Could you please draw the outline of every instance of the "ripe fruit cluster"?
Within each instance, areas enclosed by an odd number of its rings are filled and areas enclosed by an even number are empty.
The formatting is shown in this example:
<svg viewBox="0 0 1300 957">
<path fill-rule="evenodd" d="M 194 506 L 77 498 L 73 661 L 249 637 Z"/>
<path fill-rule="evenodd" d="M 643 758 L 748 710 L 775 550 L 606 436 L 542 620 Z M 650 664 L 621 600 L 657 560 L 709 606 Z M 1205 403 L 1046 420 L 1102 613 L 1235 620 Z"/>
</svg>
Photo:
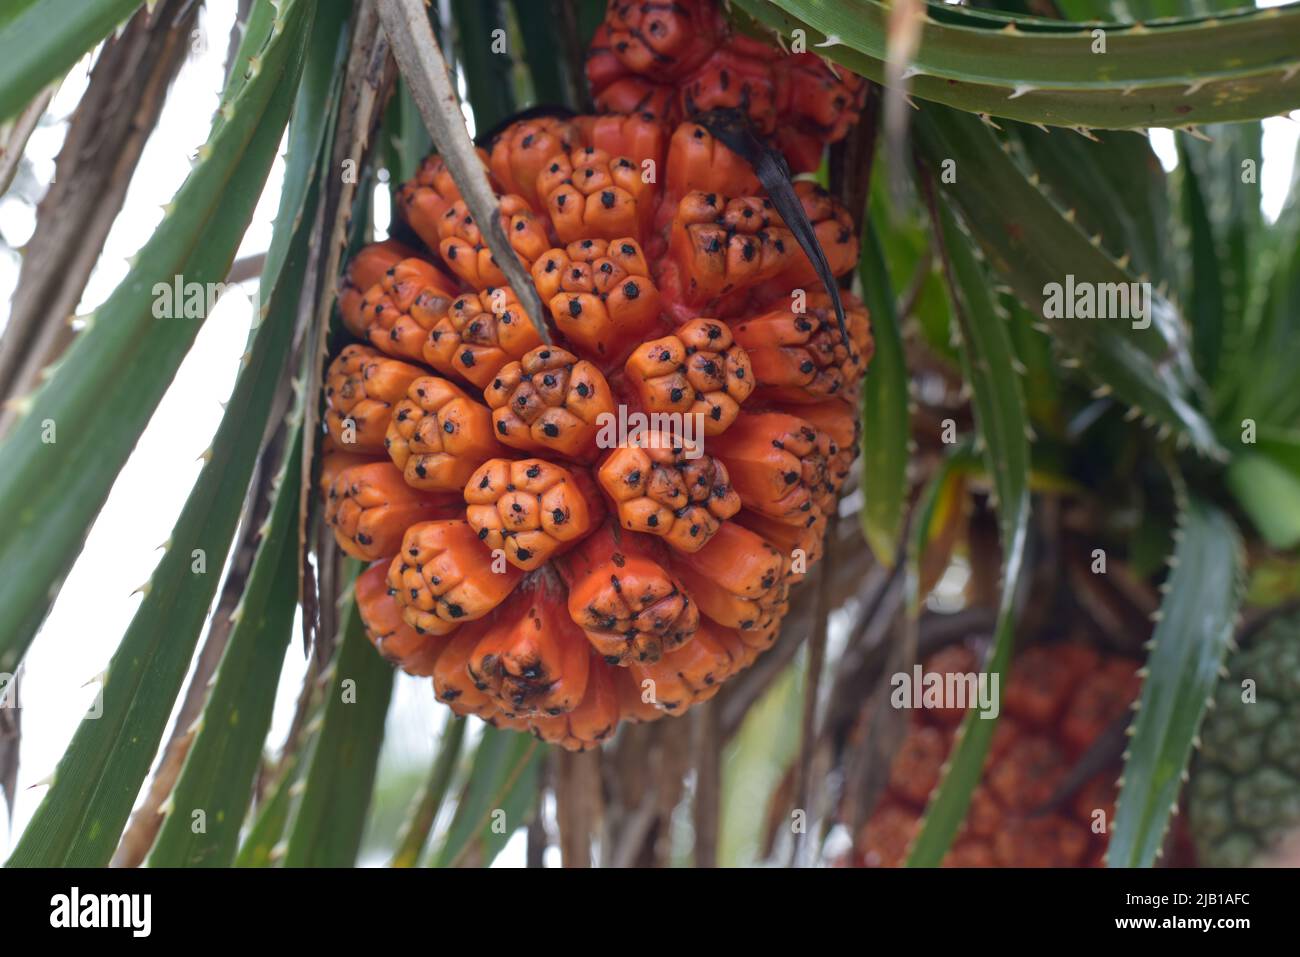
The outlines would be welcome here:
<svg viewBox="0 0 1300 957">
<path fill-rule="evenodd" d="M 1054 867 L 1101 866 L 1114 813 L 1118 761 L 1107 763 L 1076 784 L 1069 779 L 1093 744 L 1127 714 L 1141 687 L 1134 662 L 1120 657 L 1103 655 L 1079 644 L 1060 643 L 1033 646 L 1018 655 L 1001 699 L 1001 712 L 984 768 L 962 827 L 944 860 L 945 866 Z M 851 862 L 859 866 L 898 866 L 904 862 L 930 796 L 938 782 L 966 708 L 919 709 L 892 763 L 885 793 L 857 837 Z M 926 673 L 966 675 L 979 671 L 979 659 L 967 646 L 955 645 L 933 654 L 925 664 Z"/>
<path fill-rule="evenodd" d="M 372 563 L 357 582 L 356 596 L 369 635 L 381 653 L 412 673 L 432 677 L 436 695 L 450 707 L 576 750 L 607 739 L 621 720 L 652 720 L 706 699 L 774 641 L 793 585 L 820 554 L 821 534 L 857 450 L 856 395 L 873 347 L 866 309 L 847 295 L 847 339 L 805 254 L 748 166 L 699 124 L 643 113 L 522 119 L 507 126 L 479 153 L 499 198 L 501 225 L 548 308 L 550 342 L 544 342 L 509 287 L 441 159 L 432 155 L 398 193 L 398 213 L 425 250 L 390 241 L 367 246 L 348 264 L 338 297 L 344 324 L 357 339 L 331 362 L 325 385 L 327 439 L 322 481 L 327 520 L 344 552 Z M 817 186 L 800 182 L 797 194 L 837 276 L 856 265 L 857 241 L 851 217 Z M 716 13 L 710 3 L 642 4 L 650 25 Z M 654 427 L 616 435 L 606 425 L 640 412 Z M 605 27 L 627 21 L 632 4 L 614 2 Z M 848 128 L 839 122 L 817 134 L 816 149 Z M 763 52 L 763 70 L 782 59 L 776 51 Z M 699 423 L 700 442 L 692 442 L 688 422 Z"/>
</svg>

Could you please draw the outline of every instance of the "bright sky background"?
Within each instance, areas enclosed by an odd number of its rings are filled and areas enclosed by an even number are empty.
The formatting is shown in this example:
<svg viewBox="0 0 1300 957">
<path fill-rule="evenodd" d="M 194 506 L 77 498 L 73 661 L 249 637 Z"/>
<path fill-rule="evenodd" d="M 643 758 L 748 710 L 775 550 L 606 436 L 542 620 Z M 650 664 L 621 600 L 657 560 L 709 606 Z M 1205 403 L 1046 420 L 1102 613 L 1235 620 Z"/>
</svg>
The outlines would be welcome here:
<svg viewBox="0 0 1300 957">
<path fill-rule="evenodd" d="M 200 467 L 199 459 L 214 433 L 233 383 L 252 313 L 248 298 L 233 294 L 224 298 L 208 320 L 115 486 L 26 661 L 22 686 L 23 728 L 19 789 L 11 830 L 0 818 L 0 859 L 6 857 L 46 790 L 39 783 L 49 776 L 95 694 L 94 680 L 104 669 L 141 600 L 135 590 L 148 579 Z M 172 89 L 159 126 L 150 140 L 79 311 L 87 312 L 101 303 L 126 273 L 126 260 L 146 241 L 188 169 L 187 160 L 205 140 L 222 81 L 227 38 L 236 0 L 206 0 L 201 17 L 202 35 Z M 383 768 L 414 763 L 426 767 L 446 711 L 434 701 L 427 682 L 401 676 L 389 717 Z M 1273 220 L 1282 206 L 1291 175 L 1300 123 L 1280 118 L 1265 121 L 1261 179 L 1264 213 Z M 27 152 L 38 181 L 49 182 L 68 118 L 85 86 L 88 60 L 75 68 L 56 96 L 44 124 L 33 134 Z M 269 241 L 283 167 L 278 159 L 239 256 L 264 251 Z M 286 658 L 271 740 L 282 741 L 304 669 L 299 642 L 294 642 Z M 11 244 L 21 246 L 34 230 L 33 208 L 11 196 L 0 199 L 0 229 Z M 0 254 L 0 328 L 8 321 L 9 298 L 18 275 L 18 262 Z M 1167 169 L 1176 164 L 1172 133 L 1154 130 L 1152 143 Z M 518 833 L 498 863 L 522 863 L 522 835 Z"/>
</svg>

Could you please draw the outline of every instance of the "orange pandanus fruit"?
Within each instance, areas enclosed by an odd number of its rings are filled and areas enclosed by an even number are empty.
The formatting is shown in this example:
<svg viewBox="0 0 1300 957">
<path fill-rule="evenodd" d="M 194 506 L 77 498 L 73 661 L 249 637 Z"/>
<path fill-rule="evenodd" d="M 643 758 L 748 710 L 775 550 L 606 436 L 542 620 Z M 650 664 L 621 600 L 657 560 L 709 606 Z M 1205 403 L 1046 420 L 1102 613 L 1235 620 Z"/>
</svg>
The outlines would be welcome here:
<svg viewBox="0 0 1300 957">
<path fill-rule="evenodd" d="M 462 518 L 418 523 L 409 527 L 389 568 L 389 583 L 402 610 L 403 618 L 418 631 L 446 635 L 463 621 L 470 621 L 485 616 L 507 597 L 522 574 L 511 565 L 498 572 L 492 566 L 492 554 L 482 545 L 471 525 Z"/>
<path fill-rule="evenodd" d="M 1066 784 L 1073 768 L 1103 733 L 1124 721 L 1141 686 L 1133 661 L 1100 653 L 1079 644 L 1059 643 L 1029 647 L 1016 658 L 1001 695 L 1000 715 L 982 777 L 973 794 L 968 813 L 944 862 L 946 866 L 1076 867 L 1101 865 L 1114 815 L 1115 783 L 1120 771 L 1118 757 L 1073 786 Z M 966 710 L 945 699 L 938 707 L 918 707 L 892 764 L 886 789 L 856 840 L 852 862 L 868 866 L 897 866 L 904 861 Z M 980 671 L 980 659 L 968 648 L 959 644 L 934 653 L 925 663 L 924 672 L 947 676 L 974 676 Z"/>
<path fill-rule="evenodd" d="M 467 670 L 476 687 L 487 694 L 506 717 L 554 716 L 575 710 L 586 695 L 592 659 L 591 648 L 584 634 L 566 613 L 563 603 L 563 585 L 549 568 L 520 585 L 507 604 L 496 613 L 469 657 Z"/>
<path fill-rule="evenodd" d="M 692 638 L 699 624 L 699 611 L 693 599 L 658 559 L 666 558 L 655 540 L 605 527 L 586 539 L 580 547 L 562 561 L 559 568 L 568 585 L 568 606 L 571 617 L 583 628 L 595 649 L 611 664 L 626 664 L 632 661 L 653 661 Z"/>
<path fill-rule="evenodd" d="M 444 375 L 463 379 L 481 390 L 486 387 L 501 368 L 512 360 L 518 360 L 542 342 L 511 289 L 502 286 L 464 294 L 454 300 L 446 313 L 430 330 L 423 346 L 423 360 Z"/>
<path fill-rule="evenodd" d="M 432 675 L 445 642 L 437 637 L 418 633 L 403 619 L 400 607 L 393 597 L 387 581 L 387 562 L 382 560 L 375 563 L 358 577 L 354 591 L 356 604 L 369 639 L 383 657 L 410 674 L 425 677 Z"/>
<path fill-rule="evenodd" d="M 528 452 L 548 452 L 571 459 L 587 459 L 593 456 L 600 416 L 613 413 L 614 404 L 607 381 L 593 364 L 555 346 L 541 346 L 502 368 L 483 393 L 493 410 L 492 419 L 500 441 L 514 448 Z"/>
<path fill-rule="evenodd" d="M 542 336 L 509 286 L 442 160 L 431 156 L 397 193 L 398 235 L 424 243 L 418 250 L 390 240 L 364 247 L 346 267 L 338 295 L 345 328 L 358 340 L 338 353 L 326 372 L 322 476 L 326 518 L 347 553 L 374 563 L 356 586 L 361 617 L 380 654 L 414 674 L 430 676 L 436 696 L 453 710 L 575 750 L 597 746 L 624 721 L 651 721 L 703 702 L 772 644 L 789 605 L 790 588 L 823 553 L 822 536 L 858 447 L 856 396 L 871 350 L 870 320 L 861 302 L 844 293 L 845 336 L 828 290 L 778 207 L 809 222 L 837 278 L 856 266 L 857 240 L 851 217 L 827 193 L 804 181 L 768 196 L 750 164 L 713 135 L 705 109 L 737 110 L 791 155 L 803 157 L 843 135 L 855 118 L 862 85 L 820 63 L 735 36 L 712 3 L 690 0 L 670 4 L 612 3 L 588 65 L 601 103 L 647 96 L 640 112 L 519 118 L 488 139 L 480 150 L 508 240 L 539 292 L 548 335 Z"/>
<path fill-rule="evenodd" d="M 746 349 L 737 347 L 731 330 L 725 322 L 707 319 L 694 319 L 681 326 L 673 335 L 647 342 L 634 351 L 625 368 L 629 381 L 647 412 L 697 416 L 704 435 L 721 435 L 734 421 L 742 404 L 754 390 L 754 375 Z"/>
<path fill-rule="evenodd" d="M 812 53 L 790 54 L 733 31 L 715 0 L 677 0 L 671 4 L 649 0 L 610 0 L 604 21 L 597 29 L 587 60 L 587 74 L 599 110 L 652 115 L 672 125 L 696 113 L 718 109 L 739 110 L 761 132 L 773 134 L 795 172 L 815 169 L 824 145 L 842 139 L 856 121 L 865 99 L 866 85 L 862 79 Z"/>
<path fill-rule="evenodd" d="M 346 467 L 335 474 L 326 494 L 325 522 L 333 529 L 338 545 L 352 557 L 370 561 L 394 555 L 408 527 L 423 520 L 454 515 L 459 504 L 455 495 L 427 493 L 413 488 L 403 480 L 402 473 L 389 462 L 375 462 Z"/>
<path fill-rule="evenodd" d="M 423 348 L 429 332 L 445 313 L 456 294 L 454 282 L 425 260 L 412 256 L 392 264 L 362 296 L 358 314 L 350 328 L 359 335 L 366 335 L 372 344 L 390 354 L 418 362 L 423 360 Z"/>
<path fill-rule="evenodd" d="M 471 476 L 464 488 L 467 519 L 482 541 L 493 549 L 503 549 L 506 560 L 527 572 L 541 567 L 552 557 L 585 537 L 604 515 L 604 504 L 586 471 L 578 467 L 567 468 L 541 459 L 508 460 L 492 458 Z"/>
<path fill-rule="evenodd" d="M 615 502 L 620 522 L 627 530 L 660 536 L 672 547 L 682 551 L 698 551 L 718 532 L 721 523 L 740 511 L 740 499 L 732 488 L 725 466 L 713 457 L 687 448 L 681 438 L 665 432 L 651 431 L 638 436 L 609 454 L 600 466 L 598 479 L 606 494 Z"/>
<path fill-rule="evenodd" d="M 412 487 L 425 490 L 461 491 L 470 477 L 485 460 L 506 452 L 494 436 L 491 410 L 448 380 L 432 376 L 423 376 L 411 382 L 406 397 L 395 405 L 384 443 L 393 463 L 402 469 L 405 480 Z"/>
</svg>

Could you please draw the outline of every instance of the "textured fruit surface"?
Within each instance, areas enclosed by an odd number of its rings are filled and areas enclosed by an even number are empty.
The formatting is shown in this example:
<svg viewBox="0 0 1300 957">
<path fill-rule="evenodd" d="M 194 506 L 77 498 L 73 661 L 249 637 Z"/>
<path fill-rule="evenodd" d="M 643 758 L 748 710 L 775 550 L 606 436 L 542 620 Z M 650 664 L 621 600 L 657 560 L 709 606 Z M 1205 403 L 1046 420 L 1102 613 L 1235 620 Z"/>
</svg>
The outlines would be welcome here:
<svg viewBox="0 0 1300 957">
<path fill-rule="evenodd" d="M 503 549 L 507 561 L 528 572 L 538 568 L 560 551 L 587 535 L 603 515 L 603 504 L 584 470 L 577 468 L 570 469 L 541 459 L 508 460 L 494 459 L 488 461 L 471 476 L 464 489 L 467 519 L 482 541 L 491 549 Z"/>
<path fill-rule="evenodd" d="M 717 533 L 722 523 L 740 510 L 740 500 L 731 486 L 727 471 L 720 461 L 702 452 L 694 454 L 679 437 L 667 432 L 649 431 L 610 453 L 600 466 L 598 476 L 602 489 L 615 502 L 620 522 L 628 530 L 660 536 L 672 547 L 682 551 L 698 551 Z"/>
<path fill-rule="evenodd" d="M 1189 817 L 1199 865 L 1212 867 L 1295 866 L 1300 852 L 1300 613 L 1275 617 L 1227 660 L 1228 676 L 1217 686 L 1214 708 L 1208 711 L 1201 729 L 1201 747 L 1193 764 L 1187 795 Z"/>
<path fill-rule="evenodd" d="M 605 17 L 594 38 L 585 67 L 599 110 L 645 114 L 673 123 L 696 113 L 719 109 L 740 110 L 759 131 L 774 135 L 796 173 L 814 168 L 824 144 L 842 139 L 856 120 L 865 98 L 866 84 L 862 79 L 809 53 L 789 54 L 748 37 L 734 33 L 714 0 L 677 0 L 671 4 L 653 0 L 610 0 Z"/>
<path fill-rule="evenodd" d="M 402 540 L 400 552 L 393 558 L 389 571 L 389 584 L 403 610 L 403 618 L 418 631 L 446 635 L 462 622 L 481 618 L 491 611 L 510 593 L 522 573 L 511 567 L 499 572 L 493 569 L 491 557 L 468 522 L 460 518 L 419 523 L 409 527 Z"/>
<path fill-rule="evenodd" d="M 701 318 L 685 323 L 670 336 L 648 342 L 636 349 L 626 364 L 626 372 L 646 411 L 698 416 L 705 435 L 720 435 L 734 422 L 742 404 L 753 391 L 755 377 L 745 348 L 737 348 L 730 328 L 723 322 Z"/>
<path fill-rule="evenodd" d="M 1067 794 L 1063 789 L 1066 778 L 1085 751 L 1113 724 L 1124 720 L 1140 687 L 1135 664 L 1127 659 L 1105 656 L 1081 645 L 1060 643 L 1030 647 L 1017 656 L 1002 694 L 1001 712 L 980 783 L 975 788 L 967 815 L 943 864 L 948 866 L 1053 867 L 1100 866 L 1113 816 L 1119 764 L 1104 769 Z M 892 763 L 885 792 L 856 840 L 853 863 L 866 866 L 898 866 L 904 862 L 930 796 L 938 781 L 965 710 L 952 707 L 928 707 L 914 710 L 910 727 Z M 980 659 L 965 646 L 951 646 L 929 657 L 924 671 L 953 677 L 978 673 Z M 955 698 L 934 701 L 946 706 Z"/>
<path fill-rule="evenodd" d="M 568 605 L 570 616 L 583 628 L 597 652 L 609 663 L 623 665 L 635 661 L 653 661 L 692 638 L 699 625 L 699 610 L 692 598 L 659 559 L 663 557 L 653 540 L 643 540 L 633 533 L 620 533 L 606 528 L 591 537 L 560 565 L 569 586 Z"/>
<path fill-rule="evenodd" d="M 349 345 L 330 365 L 325 385 L 327 410 L 326 421 L 331 436 L 344 452 L 383 453 L 384 440 L 394 405 L 404 397 L 411 383 L 424 373 L 419 367 L 390 358 L 377 350 L 362 345 Z"/>
<path fill-rule="evenodd" d="M 377 561 L 357 578 L 355 589 L 355 598 L 368 638 L 383 657 L 410 674 L 425 677 L 431 676 L 445 643 L 430 635 L 417 633 L 403 618 L 400 607 L 393 597 L 387 581 L 387 561 Z"/>
<path fill-rule="evenodd" d="M 414 380 L 408 388 L 407 397 L 396 404 L 385 438 L 385 445 L 393 463 L 402 469 L 405 481 L 413 487 L 428 490 L 460 491 L 482 462 L 505 451 L 493 435 L 491 411 L 448 380 L 426 375 Z"/>
<path fill-rule="evenodd" d="M 325 521 L 333 530 L 340 547 L 352 557 L 369 561 L 391 556 L 400 544 L 406 529 L 416 522 L 454 514 L 458 504 L 455 497 L 421 492 L 407 484 L 398 470 L 386 461 L 351 466 L 338 472 L 327 490 Z"/>
<path fill-rule="evenodd" d="M 614 405 L 607 381 L 595 366 L 556 346 L 541 346 L 502 368 L 483 394 L 493 411 L 491 420 L 502 443 L 526 452 L 549 452 L 573 459 L 590 459 L 594 452 L 600 416 L 613 413 Z"/>
<path fill-rule="evenodd" d="M 562 587 L 554 575 L 533 576 L 514 593 L 509 604 L 500 610 L 471 653 L 466 670 L 478 690 L 486 692 L 505 717 L 556 716 L 577 709 L 586 694 L 593 656 L 583 633 L 564 612 L 556 591 Z"/>
<path fill-rule="evenodd" d="M 467 293 L 453 301 L 446 314 L 430 330 L 422 349 L 423 360 L 445 375 L 463 379 L 480 389 L 484 388 L 504 365 L 523 356 L 541 344 L 537 331 L 526 316 L 512 290 L 507 287 L 492 287 L 477 293 Z"/>
<path fill-rule="evenodd" d="M 547 334 L 541 335 L 503 275 L 444 162 L 432 155 L 397 192 L 395 232 L 423 249 L 388 240 L 363 247 L 345 268 L 338 292 L 344 327 L 357 340 L 334 356 L 325 376 L 321 486 L 327 520 L 344 551 L 373 563 L 356 585 L 362 620 L 379 653 L 406 671 L 431 678 L 435 696 L 455 711 L 577 751 L 609 739 L 621 721 L 652 721 L 706 700 L 773 643 L 789 606 L 790 588 L 821 555 L 823 532 L 857 450 L 857 390 L 871 353 L 869 318 L 861 302 L 845 294 L 848 336 L 841 336 L 827 291 L 749 165 L 689 116 L 719 107 L 739 111 L 788 154 L 808 163 L 855 121 L 861 86 L 821 64 L 736 35 L 711 0 L 658 3 L 611 2 L 588 64 L 600 104 L 649 96 L 633 113 L 522 117 L 486 138 L 479 152 L 509 244 L 541 295 Z M 838 277 L 856 266 L 857 241 L 850 215 L 820 187 L 800 180 L 794 190 Z"/>
</svg>

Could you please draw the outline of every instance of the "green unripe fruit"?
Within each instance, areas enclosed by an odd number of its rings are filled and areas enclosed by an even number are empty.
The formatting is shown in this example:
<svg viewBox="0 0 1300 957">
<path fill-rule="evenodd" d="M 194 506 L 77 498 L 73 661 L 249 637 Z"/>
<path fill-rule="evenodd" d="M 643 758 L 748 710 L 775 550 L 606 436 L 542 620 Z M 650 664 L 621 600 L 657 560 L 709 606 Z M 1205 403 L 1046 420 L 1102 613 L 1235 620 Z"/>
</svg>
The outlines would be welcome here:
<svg viewBox="0 0 1300 957">
<path fill-rule="evenodd" d="M 1216 707 L 1209 711 L 1202 729 L 1202 747 L 1196 759 L 1188 791 L 1190 823 L 1201 866 L 1232 867 L 1293 863 L 1300 852 L 1300 612 L 1274 618 L 1228 659 L 1229 676 L 1220 683 L 1215 694 Z"/>
</svg>

